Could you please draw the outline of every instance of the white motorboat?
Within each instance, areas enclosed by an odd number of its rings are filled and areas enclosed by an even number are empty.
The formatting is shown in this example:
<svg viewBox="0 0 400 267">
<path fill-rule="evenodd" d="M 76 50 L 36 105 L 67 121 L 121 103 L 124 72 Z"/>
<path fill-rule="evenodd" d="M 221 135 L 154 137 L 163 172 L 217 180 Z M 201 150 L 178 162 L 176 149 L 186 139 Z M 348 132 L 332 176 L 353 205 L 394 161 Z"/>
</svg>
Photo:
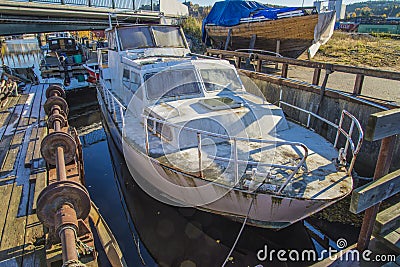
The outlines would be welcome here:
<svg viewBox="0 0 400 267">
<path fill-rule="evenodd" d="M 106 61 L 104 50 L 99 50 L 99 69 L 98 98 L 106 123 L 115 142 L 123 154 L 129 168 L 142 174 L 134 180 L 146 192 L 157 199 L 172 205 L 193 207 L 260 227 L 279 229 L 301 220 L 343 198 L 351 192 L 353 185 L 351 173 L 362 139 L 362 130 L 356 118 L 344 110 L 338 126 L 311 112 L 301 109 L 309 119 L 306 127 L 287 120 L 280 105 L 295 106 L 282 102 L 277 106 L 267 102 L 236 70 L 228 61 L 218 60 L 191 54 L 182 30 L 177 26 L 157 25 L 136 25 L 127 27 L 111 27 L 106 32 L 109 44 Z M 337 127 L 336 143 L 332 144 L 309 128 L 311 119 L 322 120 L 332 127 Z M 336 149 L 339 138 L 346 139 L 345 148 Z M 359 133 L 357 143 L 350 137 L 355 134 L 355 128 Z M 345 119 L 349 122 L 349 132 L 343 129 Z M 345 163 L 346 154 L 352 159 L 349 165 Z"/>
</svg>

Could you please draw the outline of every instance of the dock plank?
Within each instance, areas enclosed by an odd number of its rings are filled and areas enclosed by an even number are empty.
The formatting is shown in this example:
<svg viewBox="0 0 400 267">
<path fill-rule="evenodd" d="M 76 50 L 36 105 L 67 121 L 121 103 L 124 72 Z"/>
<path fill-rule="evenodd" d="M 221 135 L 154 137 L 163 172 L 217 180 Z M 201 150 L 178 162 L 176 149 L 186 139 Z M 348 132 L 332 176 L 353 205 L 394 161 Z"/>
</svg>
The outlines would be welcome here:
<svg viewBox="0 0 400 267">
<path fill-rule="evenodd" d="M 396 194 L 400 192 L 400 169 L 388 174 L 377 180 L 369 183 L 354 190 L 352 194 L 350 206 L 350 211 L 354 213 L 358 213 Z"/>
<path fill-rule="evenodd" d="M 398 253 L 400 253 L 400 227 L 398 227 L 398 228 L 386 234 L 380 235 L 377 236 L 377 238 L 381 240 L 390 248 Z"/>
<path fill-rule="evenodd" d="M 13 122 L 18 118 L 13 114 L 16 112 L 17 108 L 15 105 L 11 107 L 10 106 L 9 110 L 5 111 L 2 112 L 3 118 L 2 122 L 0 126 L 0 140 L 2 139 L 8 128 L 8 125 L 12 122 Z M 15 104 L 16 102 L 18 100 L 15 100 Z"/>
<path fill-rule="evenodd" d="M 38 197 L 40 193 L 47 185 L 47 173 L 45 170 L 44 172 L 40 172 L 36 174 L 36 178 L 35 187 L 34 197 L 32 205 L 32 209 L 35 213 L 36 211 L 36 204 Z"/>
<path fill-rule="evenodd" d="M 9 173 L 7 172 L 11 172 L 16 169 L 14 167 L 16 163 L 19 153 L 21 150 L 21 145 L 23 141 L 25 134 L 25 132 L 18 132 L 20 133 L 16 133 L 12 139 L 10 146 L 8 150 L 7 156 L 3 164 L 2 168 L 2 172 Z"/>
<path fill-rule="evenodd" d="M 31 166 L 32 161 L 35 147 L 36 140 L 38 132 L 38 127 L 36 126 L 35 125 L 32 129 L 32 131 L 29 140 L 28 149 L 26 154 L 24 166 L 27 168 L 30 168 Z"/>
<path fill-rule="evenodd" d="M 3 233 L 4 226 L 6 222 L 6 216 L 8 212 L 10 200 L 11 198 L 11 193 L 13 188 L 13 184 L 11 183 L 7 184 L 5 184 L 1 186 L 0 187 L 0 198 L 2 203 L 4 203 L 4 205 L 0 205 L 0 233 Z"/>
<path fill-rule="evenodd" d="M 24 243 L 25 229 L 25 218 L 18 218 L 17 215 L 22 192 L 22 186 L 16 186 L 16 183 L 13 183 L 13 189 L 11 195 L 10 202 L 5 224 L 3 231 L 3 235 L 0 244 L 0 260 L 7 258 L 16 257 L 20 256 L 23 250 Z"/>
<path fill-rule="evenodd" d="M 374 227 L 374 234 L 381 234 L 395 228 L 400 227 L 400 202 L 399 202 L 382 211 L 378 213 L 376 221 Z"/>
<path fill-rule="evenodd" d="M 40 222 L 37 216 L 36 211 L 36 206 L 37 198 L 40 193 L 46 186 L 46 172 L 43 172 L 31 175 L 35 177 L 34 179 L 32 176 L 31 180 L 35 180 L 34 194 L 34 198 L 31 199 L 32 203 L 28 203 L 32 206 L 32 213 L 27 216 L 26 228 L 25 237 L 25 244 L 26 242 L 25 252 L 32 252 L 32 251 L 36 254 L 37 250 L 41 248 L 44 244 L 44 231 L 43 226 Z"/>
</svg>

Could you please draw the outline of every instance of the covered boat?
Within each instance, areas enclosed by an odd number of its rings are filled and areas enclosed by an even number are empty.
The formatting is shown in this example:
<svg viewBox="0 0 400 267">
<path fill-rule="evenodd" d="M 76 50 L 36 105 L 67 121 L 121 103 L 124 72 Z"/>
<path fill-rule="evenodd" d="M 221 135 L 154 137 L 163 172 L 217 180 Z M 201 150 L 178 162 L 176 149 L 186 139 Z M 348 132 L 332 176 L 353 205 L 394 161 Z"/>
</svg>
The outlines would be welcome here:
<svg viewBox="0 0 400 267">
<path fill-rule="evenodd" d="M 338 152 L 333 145 L 313 131 L 294 123 L 287 121 L 281 108 L 267 102 L 250 82 L 240 75 L 228 61 L 204 58 L 191 54 L 182 31 L 179 27 L 162 25 L 136 25 L 127 27 L 116 27 L 108 29 L 109 46 L 106 63 L 103 51 L 99 52 L 99 70 L 98 99 L 108 128 L 115 143 L 123 153 L 128 166 L 133 174 L 139 172 L 141 176 L 133 175 L 137 184 L 152 197 L 171 205 L 193 207 L 256 226 L 277 229 L 283 228 L 320 210 L 348 195 L 352 189 L 351 168 L 362 143 L 355 143 L 341 125 L 329 124 L 338 128 L 337 137 L 345 136 L 347 140 L 345 148 Z M 356 128 L 362 133 L 358 121 L 344 110 L 341 118 L 350 117 L 352 133 Z M 352 154 L 352 161 L 348 169 L 345 163 L 346 153 Z M 324 120 L 320 117 L 307 111 L 309 115 Z"/>
<path fill-rule="evenodd" d="M 297 7 L 271 8 L 254 1 L 224 1 L 215 3 L 209 14 L 203 21 L 203 41 L 208 45 L 217 49 L 233 50 L 242 49 L 254 49 L 267 51 L 277 53 L 285 57 L 297 58 L 305 51 L 313 46 L 309 52 L 309 56 L 313 57 L 321 44 L 327 42 L 333 33 L 335 17 L 335 12 L 320 13 L 319 15 L 314 7 L 309 8 Z"/>
</svg>

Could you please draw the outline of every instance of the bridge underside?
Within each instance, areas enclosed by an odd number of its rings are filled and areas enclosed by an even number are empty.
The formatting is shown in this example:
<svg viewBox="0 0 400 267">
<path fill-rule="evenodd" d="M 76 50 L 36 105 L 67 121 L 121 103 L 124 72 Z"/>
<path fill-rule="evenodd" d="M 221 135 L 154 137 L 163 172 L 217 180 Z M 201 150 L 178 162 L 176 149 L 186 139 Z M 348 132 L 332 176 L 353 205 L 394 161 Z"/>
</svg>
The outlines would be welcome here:
<svg viewBox="0 0 400 267">
<path fill-rule="evenodd" d="M 35 20 L 21 20 L 17 22 L 13 20 L 6 20 L 2 17 L 0 20 L 0 31 L 1 35 L 14 35 L 34 33 L 53 32 L 73 31 L 90 30 L 103 30 L 108 27 L 108 21 L 92 21 L 77 23 L 72 23 L 67 21 L 53 20 L 44 20 L 35 23 Z"/>
<path fill-rule="evenodd" d="M 166 16 L 160 12 L 148 11 L 126 10 L 121 10 L 97 7 L 79 6 L 48 4 L 29 2 L 15 2 L 0 0 L 0 35 L 14 35 L 28 33 L 55 32 L 60 31 L 96 30 L 108 28 L 109 23 L 109 15 L 112 14 L 112 19 L 113 23 L 119 20 L 119 24 L 136 23 L 158 23 L 163 19 L 170 21 L 176 19 L 176 16 Z"/>
</svg>

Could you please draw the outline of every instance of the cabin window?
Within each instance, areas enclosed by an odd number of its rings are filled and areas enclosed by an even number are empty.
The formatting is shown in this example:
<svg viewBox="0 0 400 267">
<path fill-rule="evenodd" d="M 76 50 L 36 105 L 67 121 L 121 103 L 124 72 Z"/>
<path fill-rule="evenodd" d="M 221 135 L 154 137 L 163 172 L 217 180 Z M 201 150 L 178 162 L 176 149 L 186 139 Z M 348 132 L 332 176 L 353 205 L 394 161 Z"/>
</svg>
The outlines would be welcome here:
<svg viewBox="0 0 400 267">
<path fill-rule="evenodd" d="M 118 29 L 118 32 L 121 44 L 121 49 L 124 50 L 135 49 L 139 48 L 154 47 L 154 45 L 149 27 L 138 27 L 134 28 L 122 28 Z"/>
<path fill-rule="evenodd" d="M 168 47 L 185 48 L 184 40 L 183 39 L 180 31 L 178 28 L 168 27 L 153 26 L 152 28 L 153 30 L 156 43 L 157 46 L 162 47 Z"/>
<path fill-rule="evenodd" d="M 197 80 L 196 74 L 193 69 L 183 69 L 179 70 L 173 69 L 175 70 L 169 70 L 163 71 L 159 73 L 151 73 L 145 74 L 144 78 L 146 83 L 147 95 L 149 99 L 154 100 L 158 100 L 163 98 L 178 97 L 189 95 L 197 95 L 201 93 L 200 84 Z"/>
<path fill-rule="evenodd" d="M 224 68 L 218 65 L 214 66 L 210 64 L 211 65 L 206 65 L 202 66 L 199 70 L 204 83 L 205 87 L 207 91 L 218 91 L 226 89 L 234 91 L 243 89 L 241 83 L 236 73 L 233 69 L 228 68 Z"/>
<path fill-rule="evenodd" d="M 131 74 L 130 79 L 131 85 L 130 84 L 130 89 L 133 93 L 137 93 L 136 92 L 140 86 L 141 82 L 140 79 L 140 75 L 137 73 L 132 71 Z"/>
<path fill-rule="evenodd" d="M 129 69 L 125 69 L 124 68 L 123 73 L 122 81 L 124 88 L 129 90 L 130 88 L 130 73 Z"/>
</svg>

